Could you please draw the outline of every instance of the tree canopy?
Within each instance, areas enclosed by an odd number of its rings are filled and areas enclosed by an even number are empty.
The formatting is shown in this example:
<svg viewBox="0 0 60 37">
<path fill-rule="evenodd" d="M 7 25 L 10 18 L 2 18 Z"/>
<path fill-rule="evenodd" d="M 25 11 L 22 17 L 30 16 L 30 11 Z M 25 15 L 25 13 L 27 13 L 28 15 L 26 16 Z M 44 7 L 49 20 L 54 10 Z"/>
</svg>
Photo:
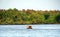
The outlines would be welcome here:
<svg viewBox="0 0 60 37">
<path fill-rule="evenodd" d="M 19 10 L 15 8 L 13 9 L 4 10 L 6 9 L 0 9 L 0 24 L 51 24 L 60 23 L 60 11 L 58 10 L 53 10 L 47 11 L 49 10 L 44 11 L 40 10 L 32 10 L 34 9 L 30 10 L 31 9 L 24 10 L 26 9 Z"/>
</svg>

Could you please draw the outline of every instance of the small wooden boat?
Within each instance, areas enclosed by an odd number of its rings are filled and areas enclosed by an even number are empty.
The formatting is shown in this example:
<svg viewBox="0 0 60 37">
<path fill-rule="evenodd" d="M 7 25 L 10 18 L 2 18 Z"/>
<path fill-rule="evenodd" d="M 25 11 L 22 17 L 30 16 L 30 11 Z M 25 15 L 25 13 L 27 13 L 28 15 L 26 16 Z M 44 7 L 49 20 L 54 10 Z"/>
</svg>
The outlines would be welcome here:
<svg viewBox="0 0 60 37">
<path fill-rule="evenodd" d="M 27 26 L 27 29 L 32 29 L 32 26 Z"/>
</svg>

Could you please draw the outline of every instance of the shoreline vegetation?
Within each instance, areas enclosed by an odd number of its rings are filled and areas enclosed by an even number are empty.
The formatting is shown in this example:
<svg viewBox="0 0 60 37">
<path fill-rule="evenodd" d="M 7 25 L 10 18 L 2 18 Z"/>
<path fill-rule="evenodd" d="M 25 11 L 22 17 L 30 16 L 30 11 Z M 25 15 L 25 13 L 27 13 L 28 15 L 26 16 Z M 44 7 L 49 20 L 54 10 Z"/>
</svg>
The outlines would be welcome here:
<svg viewBox="0 0 60 37">
<path fill-rule="evenodd" d="M 60 24 L 60 10 L 44 10 L 46 11 L 40 10 L 32 10 L 34 9 L 30 10 L 31 9 L 24 10 L 26 9 L 19 10 L 15 8 L 14 9 L 10 9 L 4 10 L 6 9 L 0 9 L 0 24 L 13 24 L 11 25 L 16 24 L 23 24 L 21 25 L 28 24 Z"/>
</svg>

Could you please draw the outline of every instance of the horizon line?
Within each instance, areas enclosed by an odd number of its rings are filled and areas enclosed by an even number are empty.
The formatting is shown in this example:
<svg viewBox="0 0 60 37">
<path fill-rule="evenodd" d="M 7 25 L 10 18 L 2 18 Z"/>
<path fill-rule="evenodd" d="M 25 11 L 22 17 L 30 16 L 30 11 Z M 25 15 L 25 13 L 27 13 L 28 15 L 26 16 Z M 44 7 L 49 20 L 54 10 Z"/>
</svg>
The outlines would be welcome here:
<svg viewBox="0 0 60 37">
<path fill-rule="evenodd" d="M 60 11 L 60 9 L 35 9 L 31 8 L 33 9 L 26 8 L 28 9 L 21 8 L 23 9 L 14 8 L 10 8 L 6 9 L 0 8 L 1 11 L 1 9 L 5 10 L 12 9 L 23 10 L 24 9 L 25 10 L 29 10 L 27 9 L 32 10 L 38 10 L 47 11 L 45 10 L 49 11 L 56 10 Z"/>
</svg>

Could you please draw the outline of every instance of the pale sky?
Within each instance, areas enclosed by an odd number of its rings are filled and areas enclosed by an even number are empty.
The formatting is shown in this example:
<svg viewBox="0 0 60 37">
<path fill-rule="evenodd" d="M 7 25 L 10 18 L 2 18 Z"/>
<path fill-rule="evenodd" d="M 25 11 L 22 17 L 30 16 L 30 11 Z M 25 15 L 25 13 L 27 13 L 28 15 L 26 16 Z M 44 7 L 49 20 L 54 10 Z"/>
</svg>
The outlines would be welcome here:
<svg viewBox="0 0 60 37">
<path fill-rule="evenodd" d="M 0 0 L 0 9 L 7 9 L 11 8 L 24 9 L 28 9 L 41 10 L 60 10 L 60 0 Z"/>
</svg>

